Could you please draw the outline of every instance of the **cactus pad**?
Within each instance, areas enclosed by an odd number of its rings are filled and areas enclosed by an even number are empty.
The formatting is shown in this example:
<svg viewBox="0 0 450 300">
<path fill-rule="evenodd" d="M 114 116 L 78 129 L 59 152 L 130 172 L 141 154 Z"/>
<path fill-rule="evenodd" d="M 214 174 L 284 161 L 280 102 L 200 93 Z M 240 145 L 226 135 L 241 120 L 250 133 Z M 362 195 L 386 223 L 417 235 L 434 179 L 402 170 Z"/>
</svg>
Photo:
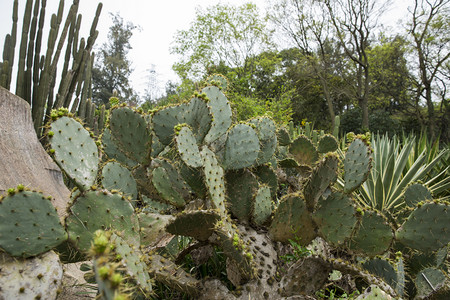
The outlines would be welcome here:
<svg viewBox="0 0 450 300">
<path fill-rule="evenodd" d="M 209 100 L 208 105 L 210 112 L 213 117 L 213 120 L 209 131 L 205 138 L 205 142 L 209 144 L 213 142 L 226 133 L 228 129 L 232 123 L 231 117 L 232 113 L 231 107 L 225 95 L 221 92 L 219 88 L 214 86 L 210 86 L 202 89 L 202 93 L 206 93 Z"/>
<path fill-rule="evenodd" d="M 271 215 L 272 211 L 272 204 L 270 188 L 267 186 L 261 186 L 256 193 L 255 198 L 253 204 L 252 215 L 252 219 L 254 223 L 258 226 L 262 225 L 268 220 Z"/>
<path fill-rule="evenodd" d="M 261 117 L 263 118 L 254 119 L 249 122 L 256 126 L 256 130 L 260 144 L 260 151 L 258 155 L 257 162 L 258 166 L 264 164 L 270 161 L 274 154 L 277 146 L 276 126 L 273 120 L 267 117 Z"/>
<path fill-rule="evenodd" d="M 449 204 L 429 202 L 424 204 L 419 203 L 417 208 L 413 211 L 404 223 L 397 231 L 396 238 L 404 245 L 410 248 L 425 252 L 433 251 L 443 247 L 450 242 L 450 234 L 449 227 L 450 221 Z"/>
<path fill-rule="evenodd" d="M 177 124 L 181 124 L 186 123 L 184 117 L 185 103 L 180 105 L 166 107 L 154 113 L 152 118 L 153 122 L 153 128 L 155 133 L 159 140 L 164 146 L 169 145 L 172 141 L 174 134 L 174 128 Z"/>
<path fill-rule="evenodd" d="M 338 159 L 337 155 L 330 153 L 321 161 L 317 165 L 313 170 L 311 175 L 308 180 L 305 184 L 304 189 L 304 194 L 308 210 L 313 211 L 314 208 L 317 202 L 327 188 L 335 182 L 337 178 L 337 172 L 339 159 Z"/>
<path fill-rule="evenodd" d="M 206 241 L 210 237 L 214 230 L 216 223 L 220 220 L 220 216 L 213 210 L 197 210 L 195 211 L 189 211 L 178 214 L 174 220 L 173 220 L 167 225 L 166 230 L 170 233 L 176 235 L 187 236 L 192 237 L 200 241 Z"/>
<path fill-rule="evenodd" d="M 202 144 L 212 125 L 212 116 L 209 108 L 205 100 L 194 97 L 189 102 L 186 106 L 186 113 L 184 118 L 184 122 L 188 124 L 192 130 L 193 133 L 196 138 L 197 144 Z"/>
<path fill-rule="evenodd" d="M 138 287 L 142 289 L 146 293 L 151 292 L 152 288 L 152 281 L 151 281 L 148 273 L 149 271 L 147 266 L 142 260 L 143 253 L 132 244 L 131 244 L 126 240 L 114 233 L 112 233 L 110 240 L 114 246 L 114 250 L 115 254 L 121 256 L 121 262 L 125 268 L 126 271 L 131 278 L 138 283 Z"/>
<path fill-rule="evenodd" d="M 318 226 L 320 235 L 328 242 L 337 245 L 343 244 L 345 240 L 349 239 L 357 222 L 356 211 L 354 207 L 353 202 L 349 197 L 341 193 L 336 192 L 332 194 L 325 199 L 321 198 L 318 203 L 318 207 L 313 215 L 313 219 Z"/>
<path fill-rule="evenodd" d="M 363 263 L 361 266 L 372 274 L 377 276 L 381 278 L 394 289 L 398 283 L 398 278 L 397 273 L 392 263 L 384 259 L 378 258 L 374 258 Z"/>
<path fill-rule="evenodd" d="M 259 182 L 263 184 L 265 184 L 269 186 L 272 199 L 276 199 L 277 195 L 278 185 L 278 179 L 276 174 L 274 170 L 271 166 L 267 165 L 263 165 L 258 167 L 252 172 L 257 176 Z"/>
<path fill-rule="evenodd" d="M 168 145 L 171 143 L 174 136 L 174 128 L 176 125 L 185 123 L 189 125 L 193 133 L 196 138 L 197 144 L 201 143 L 210 129 L 212 117 L 211 116 L 207 104 L 202 99 L 194 98 L 188 103 L 184 103 L 173 106 L 165 107 L 154 113 L 153 118 L 153 124 L 155 133 L 159 140 L 164 145 Z"/>
<path fill-rule="evenodd" d="M 328 134 L 321 136 L 318 142 L 317 149 L 319 153 L 323 153 L 332 152 L 336 151 L 338 148 L 338 143 L 335 137 L 331 135 Z"/>
<path fill-rule="evenodd" d="M 89 250 L 94 232 L 100 229 L 104 230 L 109 229 L 120 232 L 127 237 L 127 241 L 133 244 L 139 244 L 139 226 L 137 217 L 134 213 L 134 210 L 130 202 L 125 199 L 121 194 L 113 194 L 106 190 L 102 191 L 96 191 L 92 190 L 87 192 L 76 198 L 74 204 L 70 207 L 70 211 L 66 221 L 66 225 L 69 235 L 69 239 L 79 250 L 84 251 Z"/>
<path fill-rule="evenodd" d="M 111 130 L 110 132 L 109 128 L 105 128 L 105 129 L 101 137 L 102 144 L 103 146 L 103 150 L 109 159 L 113 159 L 131 168 L 135 167 L 137 163 L 137 162 L 130 159 L 119 149 L 116 143 L 117 143 L 113 138 L 111 135 Z"/>
<path fill-rule="evenodd" d="M 225 148 L 224 163 L 226 169 L 239 169 L 251 166 L 253 165 L 258 157 L 260 149 L 259 139 L 255 131 L 251 126 L 244 124 L 238 124 L 229 130 L 228 134 Z"/>
<path fill-rule="evenodd" d="M 141 163 L 145 163 L 149 162 L 151 142 L 151 135 L 145 118 L 139 113 L 127 107 L 119 107 L 111 111 L 109 122 L 109 129 L 110 127 L 112 137 L 116 140 L 121 152 L 125 153 L 127 157 Z"/>
<path fill-rule="evenodd" d="M 213 74 L 209 76 L 206 81 L 208 85 L 214 85 L 220 87 L 218 88 L 224 92 L 226 92 L 229 85 L 228 80 L 226 77 L 220 74 Z"/>
<path fill-rule="evenodd" d="M 255 176 L 248 170 L 244 169 L 245 170 L 227 171 L 225 178 L 226 182 L 227 198 L 227 203 L 229 204 L 229 208 L 232 214 L 241 221 L 247 222 L 250 218 L 253 204 L 254 196 L 258 189 L 258 182 Z"/>
<path fill-rule="evenodd" d="M 226 217 L 227 213 L 225 202 L 225 191 L 224 172 L 221 166 L 219 165 L 214 153 L 205 146 L 204 146 L 201 152 L 203 162 L 204 170 L 205 182 L 208 189 L 210 198 L 213 208 L 218 209 L 219 213 L 222 217 Z"/>
<path fill-rule="evenodd" d="M 301 165 L 306 165 L 310 166 L 315 163 L 318 159 L 318 153 L 316 149 L 310 140 L 304 135 L 300 135 L 295 139 L 289 147 L 289 151 L 293 156 L 297 163 Z"/>
<path fill-rule="evenodd" d="M 271 225 L 269 229 L 269 234 L 274 241 L 287 242 L 291 239 L 299 238 L 302 245 L 308 245 L 317 235 L 315 226 L 307 209 L 305 201 L 301 193 L 296 193 L 287 195 L 281 199 L 281 201 L 276 211 Z"/>
<path fill-rule="evenodd" d="M 359 227 L 353 236 L 350 244 L 350 248 L 359 252 L 362 252 L 368 256 L 372 257 L 379 254 L 383 254 L 391 245 L 393 238 L 393 231 L 386 219 L 375 211 L 365 210 Z"/>
<path fill-rule="evenodd" d="M 141 199 L 144 205 L 144 211 L 152 213 L 156 213 L 161 214 L 170 210 L 174 208 L 172 205 L 154 200 L 153 200 L 148 197 L 144 195 L 141 195 Z"/>
<path fill-rule="evenodd" d="M 299 167 L 299 166 L 298 162 L 294 159 L 290 158 L 286 158 L 278 162 L 278 165 L 282 168 L 295 168 Z"/>
<path fill-rule="evenodd" d="M 202 161 L 200 155 L 199 149 L 196 143 L 195 137 L 192 132 L 190 128 L 185 126 L 177 133 L 176 140 L 177 145 L 179 154 L 180 154 L 182 159 L 185 163 L 187 165 L 194 168 L 201 167 L 202 165 Z"/>
<path fill-rule="evenodd" d="M 154 186 L 163 199 L 168 202 L 168 203 L 177 207 L 182 207 L 186 204 L 182 194 L 180 192 L 173 184 L 170 179 L 169 175 L 165 168 L 161 167 L 158 167 L 152 170 L 152 182 Z"/>
<path fill-rule="evenodd" d="M 409 186 L 405 189 L 404 195 L 404 199 L 405 203 L 408 207 L 412 207 L 415 208 L 418 203 L 422 201 L 432 200 L 432 196 L 431 193 L 428 188 L 421 184 L 413 184 Z"/>
<path fill-rule="evenodd" d="M 49 130 L 54 134 L 49 138 L 51 148 L 55 150 L 53 158 L 70 179 L 82 190 L 89 189 L 94 183 L 97 175 L 99 159 L 97 146 L 87 130 L 77 121 L 68 117 L 62 117 L 51 123 Z"/>
<path fill-rule="evenodd" d="M 441 270 L 434 268 L 430 267 L 420 271 L 417 275 L 414 281 L 417 289 L 417 299 L 421 299 L 425 298 L 429 296 L 440 289 L 443 288 L 446 282 L 446 276 Z M 448 284 L 447 287 L 448 289 Z"/>
<path fill-rule="evenodd" d="M 112 190 L 118 190 L 123 193 L 126 198 L 130 197 L 133 204 L 137 199 L 138 193 L 137 189 L 137 185 L 130 171 L 117 162 L 111 161 L 106 163 L 102 169 L 102 184 L 105 189 Z"/>
<path fill-rule="evenodd" d="M 57 246 L 67 239 L 67 235 L 64 228 L 61 224 L 56 210 L 49 199 L 46 198 L 40 193 L 28 191 L 18 191 L 13 194 L 9 194 L 4 198 L 0 200 L 0 248 L 13 256 L 18 256 L 27 257 L 34 256 L 47 251 Z"/>
<path fill-rule="evenodd" d="M 355 139 L 350 145 L 346 153 L 344 161 L 344 193 L 350 193 L 359 187 L 367 178 L 369 174 L 371 166 L 371 162 L 370 151 L 369 147 L 360 139 Z"/>
<path fill-rule="evenodd" d="M 165 227 L 175 218 L 170 215 L 163 215 L 156 213 L 143 212 L 138 214 L 139 221 L 140 227 L 140 241 L 142 246 L 147 247 L 149 246 L 152 247 L 156 246 L 160 240 L 169 234 L 165 231 Z"/>
<path fill-rule="evenodd" d="M 290 136 L 288 131 L 284 128 L 279 128 L 277 131 L 277 139 L 279 143 L 280 146 L 289 146 L 291 142 Z"/>
<path fill-rule="evenodd" d="M 183 163 L 181 163 L 178 167 L 180 174 L 184 180 L 189 186 L 192 190 L 194 192 L 195 192 L 197 197 L 201 198 L 205 198 L 206 196 L 206 188 L 202 175 L 202 170 L 196 168 L 192 168 Z M 203 160 L 202 163 L 203 165 Z"/>
</svg>

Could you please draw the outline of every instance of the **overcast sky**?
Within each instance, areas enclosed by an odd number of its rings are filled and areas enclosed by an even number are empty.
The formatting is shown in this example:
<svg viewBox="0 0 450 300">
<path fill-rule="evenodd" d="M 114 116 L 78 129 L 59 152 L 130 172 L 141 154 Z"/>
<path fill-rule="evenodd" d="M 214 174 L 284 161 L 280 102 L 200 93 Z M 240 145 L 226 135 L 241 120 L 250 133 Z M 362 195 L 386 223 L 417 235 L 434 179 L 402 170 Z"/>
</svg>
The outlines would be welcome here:
<svg viewBox="0 0 450 300">
<path fill-rule="evenodd" d="M 109 14 L 119 12 L 125 21 L 130 21 L 141 27 L 141 32 L 135 31 L 131 43 L 133 49 L 129 52 L 129 57 L 133 63 L 134 72 L 131 78 L 133 86 L 141 95 L 146 87 L 148 70 L 152 69 L 156 71 L 159 86 L 164 90 L 165 83 L 169 80 L 176 81 L 177 77 L 171 68 L 176 59 L 175 55 L 170 55 L 169 49 L 176 31 L 179 30 L 188 29 L 195 16 L 195 7 L 205 7 L 219 3 L 226 3 L 239 5 L 248 1 L 240 0 L 229 0 L 225 1 L 213 0 L 115 0 L 104 0 L 102 12 L 98 26 L 99 36 L 96 43 L 97 47 L 101 46 L 107 39 L 108 30 L 112 23 Z M 11 31 L 11 20 L 13 0 L 0 0 L 0 50 L 3 50 L 4 36 Z M 80 0 L 80 6 L 79 13 L 83 14 L 82 25 L 82 37 L 87 37 L 95 12 L 98 1 L 88 0 Z M 395 0 L 388 17 L 393 24 L 405 11 L 405 3 L 412 3 L 412 0 Z M 46 27 L 49 22 L 51 13 L 56 13 L 59 0 L 47 0 L 46 19 Z M 19 0 L 19 26 L 23 17 L 25 0 Z M 266 0 L 253 0 L 253 2 L 264 11 Z M 65 0 L 65 14 L 73 1 Z M 18 40 L 16 45 L 18 49 L 20 42 L 20 36 L 21 28 L 18 27 Z"/>
</svg>

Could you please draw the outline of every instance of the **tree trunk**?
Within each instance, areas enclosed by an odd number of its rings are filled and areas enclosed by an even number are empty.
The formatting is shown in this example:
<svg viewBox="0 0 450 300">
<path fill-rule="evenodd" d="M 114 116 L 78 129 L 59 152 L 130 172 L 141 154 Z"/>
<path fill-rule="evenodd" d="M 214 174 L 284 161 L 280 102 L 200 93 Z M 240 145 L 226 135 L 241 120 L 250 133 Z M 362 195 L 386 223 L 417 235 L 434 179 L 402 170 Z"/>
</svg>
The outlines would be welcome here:
<svg viewBox="0 0 450 300">
<path fill-rule="evenodd" d="M 67 213 L 66 210 L 70 197 L 70 192 L 64 184 L 62 174 L 60 170 L 43 148 L 37 137 L 33 124 L 30 106 L 26 101 L 11 93 L 0 86 L 0 194 L 5 194 L 8 189 L 16 187 L 18 184 L 22 184 L 27 188 L 43 192 L 45 196 L 51 196 L 53 204 L 56 208 L 61 221 Z"/>
<path fill-rule="evenodd" d="M 335 125 L 335 114 L 333 105 L 333 101 L 330 93 L 327 81 L 321 76 L 319 74 L 319 78 L 320 80 L 322 85 L 322 89 L 326 100 L 331 121 L 331 130 L 332 132 Z"/>
<path fill-rule="evenodd" d="M 425 93 L 427 106 L 428 114 L 428 128 L 431 140 L 434 141 L 435 135 L 435 128 L 436 120 L 434 106 L 432 99 L 432 90 L 431 86 L 432 85 L 427 82 L 423 85 L 425 85 Z"/>
</svg>

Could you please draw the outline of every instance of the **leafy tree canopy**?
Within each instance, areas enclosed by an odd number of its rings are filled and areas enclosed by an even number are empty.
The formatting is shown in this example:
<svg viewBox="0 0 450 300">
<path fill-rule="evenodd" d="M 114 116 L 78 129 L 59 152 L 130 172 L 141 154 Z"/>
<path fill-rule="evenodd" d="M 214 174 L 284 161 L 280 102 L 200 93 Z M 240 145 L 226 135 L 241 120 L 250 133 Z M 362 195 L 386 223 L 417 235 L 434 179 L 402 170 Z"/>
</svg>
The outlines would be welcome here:
<svg viewBox="0 0 450 300">
<path fill-rule="evenodd" d="M 272 46 L 271 37 L 271 32 L 268 28 L 267 18 L 262 17 L 256 5 L 251 3 L 246 3 L 240 6 L 219 4 L 203 9 L 197 8 L 195 19 L 188 30 L 180 30 L 175 34 L 174 43 L 170 53 L 180 55 L 180 61 L 173 66 L 176 73 L 184 80 L 199 81 L 204 77 L 210 67 L 223 63 L 232 68 L 239 68 L 238 72 L 244 72 L 251 67 L 249 58 Z"/>
<path fill-rule="evenodd" d="M 132 88 L 129 81 L 129 77 L 133 71 L 132 67 L 132 63 L 127 56 L 130 49 L 132 49 L 130 42 L 134 30 L 139 27 L 130 22 L 125 23 L 122 17 L 118 14 L 111 14 L 113 25 L 109 28 L 108 41 L 102 45 L 93 70 L 93 98 L 95 102 L 108 105 L 110 97 L 117 92 L 117 97 L 123 101 L 131 103 L 137 102 L 137 97 L 136 93 Z"/>
</svg>

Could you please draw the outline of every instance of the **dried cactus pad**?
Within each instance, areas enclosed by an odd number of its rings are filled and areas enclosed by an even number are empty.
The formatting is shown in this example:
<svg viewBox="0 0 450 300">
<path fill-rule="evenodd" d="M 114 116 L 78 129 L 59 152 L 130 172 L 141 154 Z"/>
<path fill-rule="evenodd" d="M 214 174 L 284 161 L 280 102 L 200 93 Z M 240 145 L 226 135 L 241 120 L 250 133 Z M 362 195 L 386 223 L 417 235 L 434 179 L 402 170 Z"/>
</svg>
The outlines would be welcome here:
<svg viewBox="0 0 450 300">
<path fill-rule="evenodd" d="M 10 257 L 4 254 L 0 253 L 1 268 L 0 285 L 0 299 L 56 299 L 61 287 L 63 276 L 63 268 L 58 255 L 53 251 L 49 251 L 35 257 L 26 259 L 19 259 Z"/>
<path fill-rule="evenodd" d="M 167 225 L 166 230 L 170 233 L 177 235 L 188 236 L 193 237 L 201 241 L 206 241 L 211 235 L 214 231 L 216 224 L 220 219 L 220 216 L 213 210 L 199 210 L 195 211 L 189 211 L 181 213 L 169 224 Z"/>
<path fill-rule="evenodd" d="M 29 191 L 20 191 L 8 195 L 0 201 L 0 248 L 13 256 L 29 257 L 37 255 L 47 251 L 57 246 L 67 239 L 67 235 L 64 228 L 61 224 L 56 210 L 49 199 L 46 198 L 40 193 Z"/>
</svg>

